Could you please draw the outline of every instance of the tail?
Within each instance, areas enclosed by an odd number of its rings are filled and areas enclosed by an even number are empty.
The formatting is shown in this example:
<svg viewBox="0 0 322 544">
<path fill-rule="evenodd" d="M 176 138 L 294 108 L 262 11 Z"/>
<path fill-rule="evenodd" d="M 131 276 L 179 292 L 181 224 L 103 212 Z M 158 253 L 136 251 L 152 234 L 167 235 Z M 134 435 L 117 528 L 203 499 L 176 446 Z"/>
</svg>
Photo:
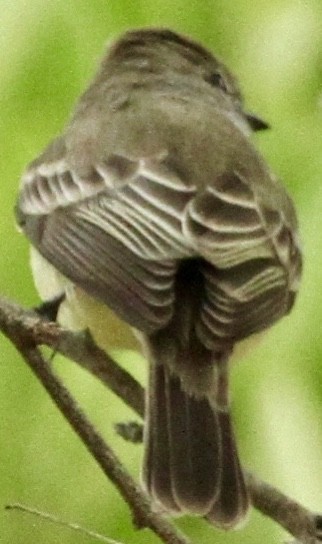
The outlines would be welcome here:
<svg viewBox="0 0 322 544">
<path fill-rule="evenodd" d="M 145 452 L 143 470 L 143 480 L 146 488 L 151 497 L 168 512 L 177 513 L 191 513 L 203 516 L 217 526 L 228 529 L 240 524 L 246 516 L 249 506 L 249 498 L 238 456 L 229 411 L 214 408 L 206 396 L 199 398 L 182 390 L 180 379 L 163 364 L 150 363 L 150 379 L 146 409 Z"/>
</svg>

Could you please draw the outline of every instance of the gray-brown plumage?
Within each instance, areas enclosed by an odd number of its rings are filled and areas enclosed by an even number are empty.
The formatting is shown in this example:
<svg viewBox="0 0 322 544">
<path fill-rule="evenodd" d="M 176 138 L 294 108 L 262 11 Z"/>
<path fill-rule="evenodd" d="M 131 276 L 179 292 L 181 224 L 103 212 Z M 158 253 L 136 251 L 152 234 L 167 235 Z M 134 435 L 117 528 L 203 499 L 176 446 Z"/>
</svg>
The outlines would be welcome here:
<svg viewBox="0 0 322 544">
<path fill-rule="evenodd" d="M 240 92 L 233 77 L 213 55 L 197 43 L 168 30 L 146 29 L 126 33 L 109 50 L 94 81 L 82 97 L 67 128 L 29 167 L 23 177 L 17 208 L 18 222 L 40 254 L 76 286 L 109 307 L 139 333 L 150 367 L 146 421 L 143 478 L 147 490 L 154 500 L 169 512 L 190 512 L 204 516 L 216 525 L 226 528 L 236 526 L 247 514 L 249 500 L 233 434 L 229 405 L 228 362 L 236 343 L 267 328 L 290 311 L 298 288 L 301 266 L 296 217 L 291 201 L 250 141 L 250 132 L 267 126 L 259 119 L 243 112 Z"/>
</svg>

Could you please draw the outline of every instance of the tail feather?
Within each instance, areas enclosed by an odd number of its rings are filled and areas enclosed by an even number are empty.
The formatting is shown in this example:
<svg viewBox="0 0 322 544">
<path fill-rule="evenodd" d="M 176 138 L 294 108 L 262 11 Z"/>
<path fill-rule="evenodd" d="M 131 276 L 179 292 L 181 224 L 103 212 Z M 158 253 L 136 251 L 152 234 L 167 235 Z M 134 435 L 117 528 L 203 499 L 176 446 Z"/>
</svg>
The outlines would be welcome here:
<svg viewBox="0 0 322 544">
<path fill-rule="evenodd" d="M 163 369 L 166 375 L 167 405 L 170 467 L 173 495 L 181 511 L 185 511 L 203 515 L 208 512 L 215 499 L 220 481 L 220 470 L 219 466 L 220 454 L 220 436 L 215 414 L 205 398 L 200 399 L 187 395 L 182 389 L 179 377 L 171 376 L 169 370 Z"/>
<path fill-rule="evenodd" d="M 239 459 L 230 416 L 229 412 L 218 411 L 221 434 L 223 456 L 222 463 L 222 477 L 221 481 L 220 492 L 216 500 L 211 509 L 206 516 L 209 521 L 216 525 L 226 529 L 232 528 L 244 522 L 249 509 L 249 497 Z"/>
<path fill-rule="evenodd" d="M 165 375 L 163 368 L 159 365 L 153 365 L 150 374 L 149 386 L 147 390 L 149 395 L 146 404 L 146 417 L 144 437 L 145 447 L 145 455 L 143 465 L 143 481 L 151 497 L 168 511 L 173 512 L 180 511 L 173 496 L 171 476 L 170 457 L 169 453 L 170 449 L 168 425 Z"/>
<path fill-rule="evenodd" d="M 191 513 L 204 516 L 212 523 L 226 529 L 239 524 L 246 516 L 249 505 L 249 499 L 238 457 L 229 411 L 215 410 L 206 397 L 198 398 L 186 393 L 182 388 L 180 379 L 169 370 L 165 365 L 152 363 L 150 369 L 150 381 L 145 434 L 145 452 L 143 468 L 143 480 L 146 488 L 151 497 L 168 512 L 177 513 Z"/>
</svg>

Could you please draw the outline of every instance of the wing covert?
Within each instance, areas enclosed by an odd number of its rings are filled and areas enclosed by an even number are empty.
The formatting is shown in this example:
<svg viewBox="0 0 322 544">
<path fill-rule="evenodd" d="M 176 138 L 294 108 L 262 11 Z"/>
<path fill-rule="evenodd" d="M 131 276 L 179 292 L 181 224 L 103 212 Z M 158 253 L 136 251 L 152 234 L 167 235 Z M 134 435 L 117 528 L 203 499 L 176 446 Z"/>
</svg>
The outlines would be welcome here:
<svg viewBox="0 0 322 544">
<path fill-rule="evenodd" d="M 205 259 L 220 269 L 226 269 L 238 266 L 248 261 L 260 259 L 272 259 L 276 265 L 282 268 L 287 279 L 287 284 L 291 290 L 296 290 L 301 270 L 301 258 L 296 223 L 290 224 L 294 214 L 293 208 L 285 210 L 280 201 L 276 202 L 274 208 L 260 197 L 250 183 L 241 176 L 235 172 L 227 172 L 216 179 L 214 183 L 198 193 L 189 203 L 186 210 L 183 227 L 186 236 L 191 242 L 196 252 L 200 253 Z M 285 211 L 289 211 L 290 219 L 286 217 Z M 286 204 L 291 205 L 288 199 Z"/>
</svg>

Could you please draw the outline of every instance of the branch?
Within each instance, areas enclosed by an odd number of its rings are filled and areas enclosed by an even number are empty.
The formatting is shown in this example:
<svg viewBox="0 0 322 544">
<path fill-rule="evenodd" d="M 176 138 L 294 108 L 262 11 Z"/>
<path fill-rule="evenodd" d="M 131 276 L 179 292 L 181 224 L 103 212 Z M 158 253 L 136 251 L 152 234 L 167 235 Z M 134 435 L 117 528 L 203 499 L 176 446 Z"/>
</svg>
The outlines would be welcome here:
<svg viewBox="0 0 322 544">
<path fill-rule="evenodd" d="M 165 542 L 173 544 L 189 543 L 185 537 L 176 533 L 171 525 L 158 514 L 152 513 L 148 500 L 124 469 L 114 454 L 87 420 L 64 387 L 48 368 L 36 346 L 42 344 L 49 346 L 74 361 L 97 377 L 137 413 L 142 417 L 144 412 L 144 390 L 129 373 L 122 369 L 104 352 L 97 347 L 88 333 L 74 333 L 62 328 L 57 324 L 46 321 L 33 311 L 27 311 L 7 300 L 0 297 L 0 328 L 15 345 L 49 393 L 54 401 L 73 427 L 102 468 L 106 475 L 113 481 L 132 510 L 137 525 L 149 527 Z M 260 480 L 250 472 L 245 471 L 248 488 L 255 508 L 279 524 L 297 539 L 298 544 L 316 544 L 322 541 L 322 517 L 311 512 L 273 487 Z"/>
<path fill-rule="evenodd" d="M 0 328 L 7 337 L 15 344 L 15 338 L 21 337 L 35 345 L 45 345 L 51 348 L 77 363 L 99 379 L 141 417 L 144 417 L 144 389 L 128 372 L 123 369 L 104 351 L 97 346 L 88 331 L 73 332 L 60 327 L 57 323 L 49 321 L 41 317 L 36 311 L 24 309 L 18 305 L 0 296 Z"/>
<path fill-rule="evenodd" d="M 249 471 L 245 471 L 247 484 L 250 491 L 253 506 L 263 514 L 269 517 L 279 524 L 297 539 L 297 544 L 317 544 L 322 541 L 322 516 L 312 513 L 301 505 L 272 486 L 262 481 Z"/>
<path fill-rule="evenodd" d="M 168 544 L 189 544 L 189 540 L 172 526 L 163 516 L 152 511 L 150 501 L 124 468 L 114 453 L 104 441 L 100 434 L 95 430 L 66 388 L 55 375 L 48 364 L 44 359 L 36 345 L 37 341 L 33 338 L 31 325 L 32 317 L 30 312 L 23 312 L 17 305 L 13 305 L 6 300 L 0 298 L 0 328 L 16 347 L 28 365 L 47 391 L 53 401 L 78 435 L 91 454 L 96 460 L 108 478 L 113 482 L 132 511 L 135 525 L 139 528 L 148 527 L 158 535 L 162 541 Z M 34 315 L 34 324 L 38 330 L 41 325 L 39 318 Z M 24 315 L 28 324 L 24 329 Z M 48 324 L 44 323 L 46 332 L 48 332 Z M 123 384 L 119 388 L 124 391 Z"/>
</svg>

